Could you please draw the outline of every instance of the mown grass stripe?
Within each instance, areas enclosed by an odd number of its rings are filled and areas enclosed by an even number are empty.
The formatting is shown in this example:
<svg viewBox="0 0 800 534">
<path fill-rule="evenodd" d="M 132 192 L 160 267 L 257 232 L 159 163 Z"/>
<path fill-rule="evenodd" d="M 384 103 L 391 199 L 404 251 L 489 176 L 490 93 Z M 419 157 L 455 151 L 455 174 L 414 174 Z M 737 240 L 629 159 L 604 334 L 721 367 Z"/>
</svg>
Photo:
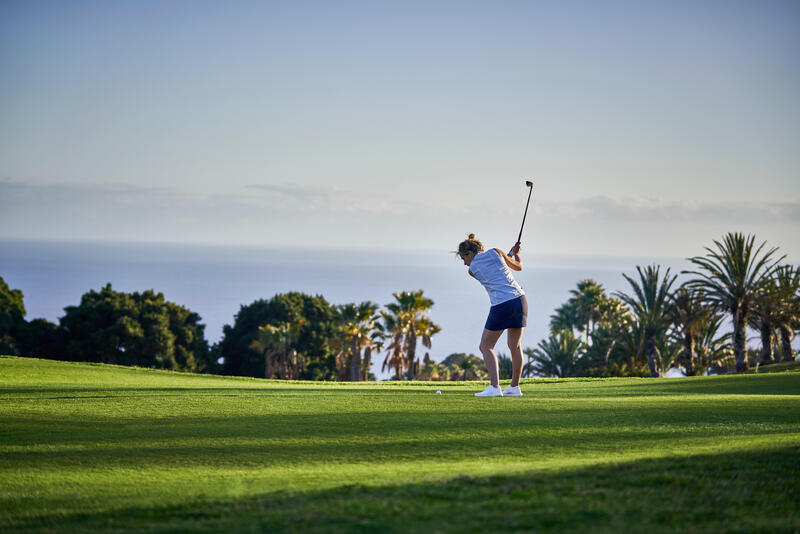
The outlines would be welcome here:
<svg viewBox="0 0 800 534">
<path fill-rule="evenodd" d="M 200 531 L 290 530 L 300 524 L 307 531 L 408 531 L 410 527 L 451 533 L 457 518 L 472 511 L 475 529 L 502 523 L 539 531 L 644 531 L 663 532 L 666 524 L 697 531 L 736 531 L 740 526 L 791 531 L 800 519 L 792 504 L 798 490 L 785 486 L 786 477 L 799 475 L 797 457 L 800 444 L 800 373 L 660 379 L 536 380 L 523 382 L 524 398 L 475 399 L 480 384 L 406 383 L 353 384 L 286 383 L 6 357 L 0 357 L 0 531 L 102 532 L 195 530 Z M 741 509 L 743 487 L 770 497 L 755 496 Z M 649 517 L 635 520 L 636 513 L 646 509 Z"/>
</svg>

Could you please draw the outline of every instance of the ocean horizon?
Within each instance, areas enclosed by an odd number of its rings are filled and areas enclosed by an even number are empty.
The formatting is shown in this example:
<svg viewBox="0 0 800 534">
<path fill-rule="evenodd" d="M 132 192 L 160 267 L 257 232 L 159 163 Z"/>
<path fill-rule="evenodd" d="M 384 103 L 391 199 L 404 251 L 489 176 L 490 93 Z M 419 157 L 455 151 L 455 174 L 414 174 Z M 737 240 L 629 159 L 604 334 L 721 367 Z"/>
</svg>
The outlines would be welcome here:
<svg viewBox="0 0 800 534">
<path fill-rule="evenodd" d="M 478 345 L 489 306 L 488 296 L 479 283 L 468 276 L 465 266 L 449 250 L 313 249 L 260 246 L 0 239 L 0 273 L 10 288 L 22 290 L 28 319 L 41 318 L 57 323 L 65 307 L 79 304 L 82 295 L 111 283 L 114 290 L 131 292 L 151 289 L 164 294 L 166 299 L 184 306 L 201 316 L 207 340 L 212 344 L 221 340 L 224 324 L 232 324 L 241 306 L 293 290 L 324 297 L 329 303 L 336 305 L 369 300 L 383 306 L 393 301 L 393 292 L 422 289 L 434 302 L 430 317 L 443 328 L 433 339 L 433 348 L 417 347 L 421 358 L 427 351 L 436 362 L 455 352 L 478 353 Z M 690 264 L 685 258 L 661 258 L 528 254 L 523 251 L 524 271 L 514 274 L 528 295 L 529 307 L 528 325 L 522 339 L 523 348 L 532 348 L 549 334 L 549 315 L 569 298 L 569 292 L 580 280 L 591 278 L 603 285 L 608 292 L 630 289 L 621 273 L 634 274 L 636 265 L 659 264 L 677 274 Z M 384 354 L 375 355 L 372 370 L 379 380 L 391 375 L 381 370 Z M 497 344 L 496 352 L 508 354 L 504 336 Z"/>
</svg>

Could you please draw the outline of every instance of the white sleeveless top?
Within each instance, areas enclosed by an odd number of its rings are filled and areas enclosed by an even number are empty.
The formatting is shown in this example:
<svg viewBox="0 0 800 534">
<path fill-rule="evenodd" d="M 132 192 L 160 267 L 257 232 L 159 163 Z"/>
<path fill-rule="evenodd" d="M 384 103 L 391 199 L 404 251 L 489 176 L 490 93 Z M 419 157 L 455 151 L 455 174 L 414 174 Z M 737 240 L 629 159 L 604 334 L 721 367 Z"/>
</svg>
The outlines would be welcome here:
<svg viewBox="0 0 800 534">
<path fill-rule="evenodd" d="M 516 281 L 510 269 L 497 251 L 491 249 L 485 252 L 476 255 L 469 266 L 469 270 L 488 292 L 491 305 L 494 306 L 514 299 L 526 294 Z"/>
</svg>

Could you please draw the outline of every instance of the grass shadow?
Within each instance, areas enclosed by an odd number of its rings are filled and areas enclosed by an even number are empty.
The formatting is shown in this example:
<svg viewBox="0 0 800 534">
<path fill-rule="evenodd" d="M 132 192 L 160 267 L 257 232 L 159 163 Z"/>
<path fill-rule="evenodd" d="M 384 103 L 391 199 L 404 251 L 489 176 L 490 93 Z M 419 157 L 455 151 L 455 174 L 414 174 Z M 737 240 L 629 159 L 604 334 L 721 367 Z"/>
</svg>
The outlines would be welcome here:
<svg viewBox="0 0 800 534">
<path fill-rule="evenodd" d="M 549 472 L 535 472 L 489 477 L 459 477 L 453 479 L 384 486 L 353 485 L 319 491 L 274 493 L 235 499 L 208 499 L 167 506 L 126 507 L 98 513 L 56 513 L 21 519 L 0 526 L 4 532 L 110 532 L 304 532 L 308 533 L 393 532 L 455 533 L 499 530 L 509 532 L 650 532 L 795 532 L 800 528 L 799 487 L 800 446 L 743 452 L 647 460 Z"/>
</svg>

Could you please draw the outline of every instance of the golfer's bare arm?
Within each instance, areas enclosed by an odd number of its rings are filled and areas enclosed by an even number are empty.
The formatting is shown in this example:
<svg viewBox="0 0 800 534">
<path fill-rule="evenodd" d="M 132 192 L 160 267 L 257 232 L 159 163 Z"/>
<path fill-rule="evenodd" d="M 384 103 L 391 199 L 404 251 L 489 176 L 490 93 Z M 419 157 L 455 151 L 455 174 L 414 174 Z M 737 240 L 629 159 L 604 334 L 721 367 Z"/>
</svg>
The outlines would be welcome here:
<svg viewBox="0 0 800 534">
<path fill-rule="evenodd" d="M 500 249 L 496 248 L 494 250 L 502 257 L 508 267 L 513 270 L 518 271 L 522 271 L 522 261 L 519 255 L 517 253 L 514 258 L 512 258 Z"/>
</svg>

